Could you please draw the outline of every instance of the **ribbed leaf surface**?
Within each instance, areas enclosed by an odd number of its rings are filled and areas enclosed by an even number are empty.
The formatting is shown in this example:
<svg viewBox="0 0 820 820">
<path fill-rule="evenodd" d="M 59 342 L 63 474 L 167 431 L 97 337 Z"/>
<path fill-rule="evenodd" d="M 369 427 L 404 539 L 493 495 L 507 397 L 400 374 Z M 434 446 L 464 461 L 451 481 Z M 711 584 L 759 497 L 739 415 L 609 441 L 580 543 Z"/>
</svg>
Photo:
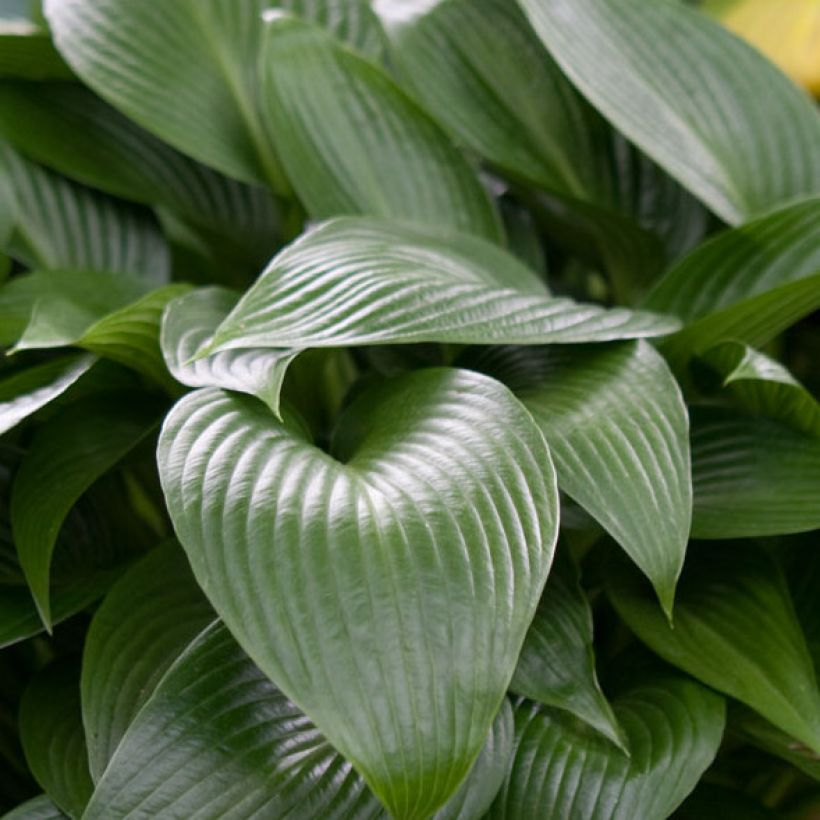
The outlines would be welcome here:
<svg viewBox="0 0 820 820">
<path fill-rule="evenodd" d="M 811 659 L 780 568 L 753 541 L 734 544 L 702 544 L 691 550 L 679 587 L 673 627 L 653 601 L 639 576 L 622 564 L 612 565 L 607 575 L 607 591 L 620 615 L 637 635 L 659 655 L 709 685 L 751 706 L 767 719 L 817 751 L 820 747 L 820 696 Z"/>
<path fill-rule="evenodd" d="M 190 643 L 214 618 L 213 611 L 194 580 L 184 553 L 177 543 L 172 542 L 156 549 L 125 574 L 112 588 L 95 614 L 84 645 L 81 685 L 83 722 L 86 734 L 91 775 L 95 781 L 99 780 L 127 729 L 169 667 Z"/>
<path fill-rule="evenodd" d="M 145 398 L 128 395 L 92 397 L 72 405 L 39 428 L 15 477 L 11 497 L 11 524 L 20 562 L 44 623 L 50 627 L 49 581 L 52 556 L 57 537 L 67 514 L 83 493 L 155 428 L 158 420 L 158 408 Z"/>
<path fill-rule="evenodd" d="M 511 255 L 478 239 L 418 229 L 400 223 L 342 217 L 329 222 L 302 237 L 277 256 L 218 329 L 212 342 L 202 353 L 249 347 L 301 348 L 432 341 L 474 343 L 532 343 L 596 341 L 663 334 L 675 330 L 675 320 L 660 315 L 581 304 L 565 298 L 551 297 L 532 272 Z"/>
<path fill-rule="evenodd" d="M 510 774 L 488 817 L 494 820 L 532 820 L 536 818 L 566 820 L 665 820 L 690 792 L 713 759 L 722 739 L 725 709 L 723 699 L 693 681 L 667 673 L 654 675 L 622 693 L 614 702 L 614 711 L 628 738 L 631 757 L 565 713 L 523 702 L 516 709 L 516 750 Z"/>
<path fill-rule="evenodd" d="M 700 361 L 720 378 L 723 386 L 729 389 L 733 399 L 743 410 L 751 415 L 760 415 L 779 420 L 814 438 L 820 438 L 820 404 L 793 376 L 781 363 L 739 342 L 725 342 L 706 351 L 699 357 Z"/>
<path fill-rule="evenodd" d="M 48 269 L 73 268 L 132 273 L 158 285 L 168 280 L 170 268 L 170 259 L 167 245 L 152 214 L 146 209 L 125 203 L 73 182 L 24 159 L 6 146 L 0 144 L 0 163 L 4 164 L 17 201 L 16 231 L 9 253 L 31 267 Z"/>
<path fill-rule="evenodd" d="M 331 746 L 303 714 L 256 668 L 221 624 L 215 624 L 204 631 L 176 661 L 127 732 L 88 809 L 86 818 L 122 818 L 138 811 L 157 817 L 174 815 L 204 818 L 315 820 L 386 820 L 387 814 L 350 764 Z M 465 820 L 483 813 L 503 780 L 512 748 L 512 713 L 506 699 L 474 770 L 455 800 L 431 820 Z M 486 792 L 488 785 L 496 790 L 474 803 L 475 796 Z M 468 810 L 471 804 L 477 813 L 461 814 L 462 805 Z"/>
<path fill-rule="evenodd" d="M 377 65 L 347 49 L 327 32 L 293 17 L 278 14 L 268 20 L 262 67 L 263 97 L 267 122 L 294 188 L 312 216 L 319 219 L 348 214 L 361 214 L 399 219 L 461 230 L 495 240 L 501 239 L 500 219 L 471 167 L 434 120 Z"/>
<path fill-rule="evenodd" d="M 83 354 L 70 354 L 20 370 L 0 380 L 0 435 L 6 432 L 65 392 L 92 367 L 96 360 L 94 356 Z"/>
<path fill-rule="evenodd" d="M 26 802 L 3 816 L 3 820 L 62 820 L 66 817 L 47 795 L 42 795 Z"/>
<path fill-rule="evenodd" d="M 24 694 L 20 706 L 20 734 L 27 761 L 39 784 L 56 804 L 72 818 L 80 818 L 93 789 L 89 774 L 87 756 L 80 711 L 79 686 L 79 668 L 74 659 L 58 662 L 42 670 L 34 679 Z"/>
<path fill-rule="evenodd" d="M 694 502 L 692 532 L 698 538 L 738 538 L 804 532 L 820 527 L 820 438 L 802 433 L 783 422 L 763 417 L 741 416 L 721 409 L 699 408 L 692 415 L 692 451 Z"/>
<path fill-rule="evenodd" d="M 691 520 L 692 495 L 687 412 L 679 388 L 661 357 L 645 341 L 600 347 L 499 348 L 486 350 L 473 359 L 477 367 L 507 383 L 530 411 L 549 442 L 558 473 L 559 487 L 598 520 L 651 580 L 664 607 L 671 613 L 676 581 L 683 564 Z"/>
<path fill-rule="evenodd" d="M 200 585 L 248 654 L 359 770 L 397 818 L 424 818 L 437 811 L 457 789 L 479 753 L 507 687 L 548 573 L 557 531 L 557 495 L 549 450 L 529 415 L 502 385 L 470 371 L 435 369 L 404 376 L 360 396 L 341 420 L 331 458 L 252 400 L 214 390 L 201 390 L 183 399 L 166 419 L 157 456 L 167 505 Z"/>
<path fill-rule="evenodd" d="M 235 306 L 240 294 L 223 288 L 200 288 L 176 299 L 166 308 L 162 322 L 161 345 L 167 367 L 178 381 L 190 387 L 219 387 L 253 395 L 260 398 L 278 415 L 281 386 L 288 366 L 296 355 L 295 351 L 264 348 L 228 350 L 202 359 L 192 360 L 199 348 L 210 341 L 216 329 Z"/>
<path fill-rule="evenodd" d="M 689 6 L 672 0 L 647 3 L 642 0 L 518 0 L 538 34 L 577 88 L 622 132 L 728 223 L 736 224 L 800 197 L 820 193 L 820 117 L 810 99 L 767 61 L 759 53 Z"/>
<path fill-rule="evenodd" d="M 571 558 L 559 550 L 534 619 L 528 631 L 510 687 L 512 691 L 545 705 L 566 710 L 595 728 L 614 743 L 625 749 L 625 741 L 609 704 L 600 688 L 595 668 L 592 615 L 590 605 L 580 585 L 579 573 Z"/>
</svg>

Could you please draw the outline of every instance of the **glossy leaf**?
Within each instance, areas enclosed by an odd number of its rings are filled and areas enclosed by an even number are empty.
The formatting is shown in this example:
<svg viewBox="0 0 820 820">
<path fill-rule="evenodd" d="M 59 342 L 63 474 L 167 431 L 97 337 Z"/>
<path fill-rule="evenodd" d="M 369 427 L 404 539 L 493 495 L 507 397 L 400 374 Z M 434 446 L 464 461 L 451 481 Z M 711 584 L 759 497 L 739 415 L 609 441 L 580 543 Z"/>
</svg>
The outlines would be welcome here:
<svg viewBox="0 0 820 820">
<path fill-rule="evenodd" d="M 152 552 L 130 570 L 114 585 L 95 615 L 85 641 L 81 681 L 83 721 L 86 734 L 91 775 L 95 782 L 99 780 L 127 729 L 170 666 L 189 644 L 214 618 L 213 611 L 194 580 L 184 553 L 178 544 L 171 542 Z"/>
<path fill-rule="evenodd" d="M 238 301 L 240 295 L 225 288 L 202 288 L 180 297 L 169 304 L 163 315 L 161 343 L 166 365 L 174 377 L 181 383 L 191 387 L 220 387 L 253 395 L 264 401 L 278 416 L 281 386 L 288 367 L 297 352 L 289 350 L 263 349 L 232 350 L 217 353 L 204 359 L 193 359 L 198 349 L 209 342 L 214 332 Z"/>
<path fill-rule="evenodd" d="M 80 818 L 93 788 L 88 769 L 87 755 L 80 711 L 79 686 L 79 668 L 73 660 L 65 660 L 46 668 L 37 675 L 24 694 L 20 706 L 20 733 L 27 760 L 40 785 L 54 802 L 71 817 Z"/>
<path fill-rule="evenodd" d="M 130 727 L 100 783 L 86 814 L 87 819 L 125 816 L 136 809 L 158 817 L 170 812 L 193 816 L 229 818 L 298 818 L 302 820 L 386 820 L 386 813 L 351 765 L 328 743 L 304 715 L 255 667 L 221 624 L 215 624 L 204 631 L 176 661 Z M 501 785 L 512 746 L 512 714 L 506 699 L 475 768 L 459 795 L 431 820 L 462 820 L 481 815 L 493 797 L 474 798 Z"/>
<path fill-rule="evenodd" d="M 82 269 L 131 273 L 157 285 L 165 282 L 169 277 L 170 259 L 167 245 L 152 214 L 146 209 L 119 201 L 66 179 L 27 160 L 0 143 L 0 161 L 5 167 L 17 201 L 16 231 L 9 253 L 32 268 L 51 269 Z"/>
<path fill-rule="evenodd" d="M 399 219 L 473 233 L 492 240 L 501 240 L 500 220 L 474 171 L 434 120 L 377 65 L 349 50 L 322 29 L 280 13 L 268 17 L 262 60 L 263 100 L 267 123 L 291 182 L 310 214 L 318 220 L 351 213 Z"/>
<path fill-rule="evenodd" d="M 577 87 L 616 127 L 727 222 L 735 225 L 797 198 L 820 193 L 820 117 L 810 99 L 756 51 L 686 4 L 668 0 L 648 4 L 639 0 L 520 0 L 520 4 L 554 58 Z"/>
<path fill-rule="evenodd" d="M 692 534 L 700 538 L 731 538 L 786 534 L 813 530 L 820 526 L 820 439 L 800 432 L 783 422 L 763 417 L 739 416 L 735 412 L 714 408 L 698 408 L 692 415 L 692 455 L 694 500 Z"/>
<path fill-rule="evenodd" d="M 67 514 L 83 493 L 155 428 L 158 420 L 158 407 L 145 398 L 126 395 L 99 398 L 94 396 L 72 405 L 39 428 L 14 480 L 11 499 L 11 519 L 14 538 L 22 568 L 44 623 L 48 628 L 51 623 L 49 592 L 50 569 L 55 542 Z"/>
<path fill-rule="evenodd" d="M 31 339 L 51 343 L 44 346 L 67 344 L 80 336 L 94 321 L 138 299 L 147 292 L 149 286 L 132 276 L 93 271 L 62 271 L 40 271 L 15 277 L 0 289 L 0 344 L 9 345 L 19 341 L 23 333 L 28 330 Z M 45 321 L 41 324 L 39 314 Z"/>
<path fill-rule="evenodd" d="M 34 413 L 61 395 L 73 385 L 93 366 L 96 360 L 94 356 L 86 354 L 70 354 L 20 370 L 0 380 L 0 435 L 6 432 Z"/>
<path fill-rule="evenodd" d="M 438 369 L 412 373 L 362 395 L 347 411 L 336 432 L 333 458 L 327 455 L 249 400 L 214 390 L 198 391 L 180 402 L 165 421 L 157 456 L 167 504 L 196 576 L 218 613 L 253 659 L 363 774 L 371 787 L 397 818 L 425 817 L 437 810 L 456 790 L 476 758 L 504 695 L 549 570 L 557 529 L 557 496 L 548 448 L 528 414 L 500 384 L 470 371 Z M 308 646 L 321 663 L 306 665 L 303 653 Z M 424 711 L 431 720 L 415 720 Z"/>
<path fill-rule="evenodd" d="M 10 812 L 3 815 L 3 820 L 62 820 L 66 817 L 47 795 L 42 795 L 25 802 Z"/>
<path fill-rule="evenodd" d="M 579 573 L 571 558 L 559 550 L 535 616 L 527 634 L 510 687 L 512 691 L 542 704 L 566 710 L 590 725 L 626 752 L 625 739 L 609 704 L 600 688 L 595 668 L 592 615 L 589 603 L 580 585 Z"/>
<path fill-rule="evenodd" d="M 240 348 L 257 347 L 298 348 L 431 341 L 473 343 L 513 343 L 582 342 L 664 334 L 675 330 L 675 320 L 660 315 L 586 305 L 549 295 L 535 275 L 509 254 L 478 239 L 423 230 L 398 223 L 354 218 L 339 218 L 312 231 L 280 253 L 217 330 L 213 340 L 199 355 Z"/>
<path fill-rule="evenodd" d="M 816 750 L 820 749 L 820 698 L 812 662 L 781 570 L 763 550 L 751 542 L 732 544 L 700 544 L 696 550 L 692 548 L 679 586 L 673 627 L 669 624 L 637 574 L 620 565 L 613 565 L 607 575 L 607 592 L 623 620 L 653 651 L 707 684 L 747 704 L 784 731 Z"/>
<path fill-rule="evenodd" d="M 680 391 L 662 358 L 645 342 L 633 342 L 605 347 L 491 348 L 472 359 L 477 367 L 508 384 L 532 414 L 551 447 L 561 489 L 589 512 L 617 541 L 652 582 L 665 609 L 671 615 L 676 581 L 683 564 L 691 520 L 692 496 L 687 413 Z"/>
<path fill-rule="evenodd" d="M 205 3 L 190 0 L 158 5 L 151 0 L 103 0 L 90 5 L 82 0 L 47 1 L 44 6 L 59 50 L 78 75 L 92 88 L 136 122 L 185 153 L 237 179 L 272 183 L 280 191 L 285 186 L 278 159 L 263 132 L 257 97 L 255 72 L 261 34 L 260 15 L 271 4 L 265 0 L 209 0 Z"/>
<path fill-rule="evenodd" d="M 734 401 L 749 415 L 760 415 L 779 420 L 814 438 L 820 438 L 820 404 L 792 375 L 783 365 L 758 351 L 737 342 L 726 342 L 707 350 L 699 357 L 699 361 L 717 375 L 722 382 L 722 386 L 728 388 Z"/>
<path fill-rule="evenodd" d="M 722 739 L 725 708 L 722 698 L 692 680 L 668 673 L 656 674 L 621 693 L 614 702 L 614 711 L 628 738 L 631 757 L 566 713 L 523 702 L 515 709 L 516 749 L 508 778 L 488 816 L 494 820 L 529 820 L 538 816 L 562 820 L 664 820 L 681 803 L 713 760 Z"/>
</svg>

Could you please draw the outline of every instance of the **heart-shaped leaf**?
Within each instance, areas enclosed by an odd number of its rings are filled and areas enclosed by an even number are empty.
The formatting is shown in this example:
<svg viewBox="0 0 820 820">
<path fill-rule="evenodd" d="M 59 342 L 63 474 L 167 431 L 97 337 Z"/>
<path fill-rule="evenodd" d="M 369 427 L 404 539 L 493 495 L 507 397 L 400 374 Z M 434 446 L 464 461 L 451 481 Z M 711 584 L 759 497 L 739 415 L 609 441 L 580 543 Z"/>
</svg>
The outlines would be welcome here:
<svg viewBox="0 0 820 820">
<path fill-rule="evenodd" d="M 65 392 L 92 367 L 96 360 L 94 356 L 86 354 L 70 354 L 20 370 L 0 380 L 0 436 Z"/>
<path fill-rule="evenodd" d="M 293 185 L 310 214 L 319 220 L 343 214 L 361 214 L 391 218 L 461 230 L 495 240 L 501 240 L 500 219 L 474 171 L 434 120 L 377 65 L 346 48 L 324 30 L 279 12 L 268 20 L 262 59 L 263 98 L 268 126 Z"/>
<path fill-rule="evenodd" d="M 216 329 L 235 306 L 240 295 L 224 288 L 200 288 L 176 299 L 166 307 L 162 322 L 161 345 L 167 367 L 178 381 L 190 387 L 219 387 L 253 395 L 264 401 L 278 416 L 281 386 L 287 369 L 297 351 L 259 348 L 230 350 L 192 361 L 198 349 L 210 341 Z"/>
<path fill-rule="evenodd" d="M 466 361 L 506 383 L 530 411 L 549 442 L 561 489 L 591 514 L 610 533 L 651 580 L 664 607 L 671 616 L 676 581 L 683 564 L 692 515 L 692 494 L 687 411 L 679 389 L 661 356 L 647 342 L 632 342 L 602 347 L 490 348 L 468 355 Z"/>
<path fill-rule="evenodd" d="M 175 662 L 130 727 L 94 795 L 85 818 L 123 817 L 138 810 L 155 817 L 178 815 L 244 819 L 273 817 L 294 820 L 384 820 L 388 815 L 350 764 L 328 743 L 304 715 L 254 666 L 223 625 L 217 623 L 205 630 Z M 504 779 L 512 750 L 512 711 L 506 698 L 475 767 L 456 796 L 430 820 L 470 820 L 484 813 Z"/>
<path fill-rule="evenodd" d="M 29 449 L 14 479 L 10 506 L 12 529 L 21 565 L 44 623 L 48 628 L 51 624 L 49 582 L 52 556 L 57 537 L 67 514 L 83 493 L 153 430 L 157 426 L 159 408 L 145 396 L 124 395 L 91 396 L 70 406 L 38 429 Z"/>
<path fill-rule="evenodd" d="M 802 433 L 782 421 L 762 417 L 744 416 L 719 408 L 693 408 L 691 437 L 694 500 L 692 526 L 692 535 L 699 538 L 736 538 L 805 532 L 820 527 L 820 438 Z"/>
<path fill-rule="evenodd" d="M 217 330 L 213 340 L 199 355 L 232 349 L 255 347 L 300 348 L 431 341 L 473 343 L 536 343 L 599 341 L 667 333 L 675 330 L 675 320 L 660 315 L 581 304 L 568 299 L 550 296 L 535 275 L 510 254 L 479 239 L 463 235 L 445 234 L 389 221 L 339 217 L 314 230 L 280 253 Z"/>
<path fill-rule="evenodd" d="M 255 401 L 215 390 L 201 390 L 183 399 L 165 420 L 158 453 L 161 479 L 175 527 L 202 588 L 248 654 L 357 768 L 396 818 L 423 818 L 438 810 L 457 789 L 479 753 L 506 690 L 548 572 L 557 533 L 557 493 L 549 450 L 529 414 L 501 384 L 469 371 L 433 369 L 401 377 L 364 394 L 347 410 L 336 433 L 335 458 L 325 454 Z"/>
<path fill-rule="evenodd" d="M 540 817 L 567 820 L 665 820 L 693 788 L 714 757 L 722 739 L 725 711 L 723 699 L 695 682 L 669 672 L 655 673 L 620 694 L 614 701 L 614 712 L 627 737 L 631 758 L 567 713 L 522 702 L 515 710 L 516 748 L 509 776 L 488 816 L 494 820 L 529 820 Z"/>
<path fill-rule="evenodd" d="M 536 614 L 527 634 L 510 687 L 512 691 L 545 705 L 564 709 L 587 723 L 626 751 L 625 740 L 598 682 L 592 641 L 593 629 L 591 607 L 580 585 L 579 573 L 572 559 L 559 549 Z"/>
<path fill-rule="evenodd" d="M 607 592 L 621 617 L 650 648 L 669 661 L 711 686 L 751 706 L 770 721 L 814 749 L 820 751 L 820 698 L 812 662 L 782 572 L 763 550 L 750 541 L 736 544 L 703 544 L 691 548 L 677 595 L 674 625 L 670 625 L 645 588 L 640 577 L 620 561 L 612 562 L 607 575 Z"/>
<path fill-rule="evenodd" d="M 802 196 L 820 193 L 820 117 L 810 99 L 753 49 L 686 4 L 670 0 L 647 3 L 642 0 L 518 0 L 539 36 L 577 88 L 623 133 L 728 223 L 739 223 Z"/>
<path fill-rule="evenodd" d="M 820 404 L 792 375 L 784 366 L 775 360 L 739 342 L 725 342 L 704 352 L 698 360 L 722 379 L 722 386 L 729 389 L 734 401 L 749 415 L 760 415 L 779 420 L 814 438 L 820 438 Z"/>
<path fill-rule="evenodd" d="M 125 203 L 73 182 L 24 159 L 10 148 L 0 143 L 0 163 L 4 164 L 17 201 L 16 229 L 8 253 L 30 267 L 45 269 L 72 268 L 131 273 L 157 285 L 168 280 L 170 269 L 169 249 L 153 215 L 147 209 Z"/>
<path fill-rule="evenodd" d="M 113 586 L 94 616 L 84 644 L 81 684 L 83 722 L 86 734 L 90 773 L 95 782 L 99 780 L 127 729 L 169 667 L 189 644 L 214 618 L 213 611 L 194 580 L 184 553 L 177 543 L 172 542 L 157 548 L 132 568 Z"/>
<path fill-rule="evenodd" d="M 80 710 L 79 683 L 79 666 L 74 659 L 67 659 L 47 667 L 36 676 L 24 694 L 20 706 L 20 734 L 27 761 L 39 784 L 56 804 L 71 817 L 77 818 L 81 816 L 93 789 L 88 769 L 88 762 Z"/>
</svg>

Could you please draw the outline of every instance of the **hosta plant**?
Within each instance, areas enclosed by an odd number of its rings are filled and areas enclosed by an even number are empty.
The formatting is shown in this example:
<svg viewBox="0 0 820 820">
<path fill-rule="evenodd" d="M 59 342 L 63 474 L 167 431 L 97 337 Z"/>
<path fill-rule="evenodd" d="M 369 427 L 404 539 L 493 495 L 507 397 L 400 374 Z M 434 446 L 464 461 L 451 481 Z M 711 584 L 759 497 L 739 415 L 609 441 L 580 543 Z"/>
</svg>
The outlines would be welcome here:
<svg viewBox="0 0 820 820">
<path fill-rule="evenodd" d="M 741 2 L 697 5 L 677 0 L 1 0 L 0 5 L 0 442 L 0 810 L 10 820 L 157 818 L 161 820 L 616 820 L 820 817 L 820 413 L 816 311 L 820 304 L 820 116 L 810 94 L 720 22 L 743 32 Z"/>
</svg>

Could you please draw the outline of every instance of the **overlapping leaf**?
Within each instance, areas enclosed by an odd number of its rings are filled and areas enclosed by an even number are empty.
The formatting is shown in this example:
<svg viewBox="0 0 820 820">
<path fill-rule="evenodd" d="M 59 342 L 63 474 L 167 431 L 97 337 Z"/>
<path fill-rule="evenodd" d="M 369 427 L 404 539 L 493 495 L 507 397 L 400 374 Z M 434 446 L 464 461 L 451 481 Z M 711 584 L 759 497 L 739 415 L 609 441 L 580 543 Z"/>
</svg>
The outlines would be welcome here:
<svg viewBox="0 0 820 820">
<path fill-rule="evenodd" d="M 692 789 L 712 761 L 722 738 L 725 708 L 722 698 L 691 680 L 669 673 L 655 674 L 622 692 L 614 703 L 615 713 L 627 736 L 631 758 L 566 713 L 523 702 L 515 710 L 516 748 L 510 774 L 488 816 L 494 820 L 530 820 L 537 817 L 565 820 L 665 820 Z"/>
<path fill-rule="evenodd" d="M 83 493 L 155 428 L 158 420 L 158 407 L 145 397 L 125 394 L 106 397 L 93 396 L 72 405 L 38 429 L 30 448 L 15 477 L 11 500 L 11 518 L 13 534 L 21 565 L 43 621 L 47 628 L 51 624 L 49 582 L 52 555 L 58 534 L 68 512 Z"/>
<path fill-rule="evenodd" d="M 377 65 L 346 48 L 328 33 L 297 18 L 279 14 L 269 17 L 262 58 L 262 86 L 266 121 L 292 184 L 312 217 L 322 219 L 351 213 L 393 218 L 467 231 L 496 241 L 501 238 L 500 220 L 474 171 L 434 120 Z"/>
<path fill-rule="evenodd" d="M 512 691 L 545 705 L 564 709 L 587 723 L 626 751 L 625 741 L 609 704 L 601 690 L 597 678 L 592 640 L 592 617 L 589 603 L 580 585 L 579 574 L 571 559 L 559 550 L 536 614 L 527 634 L 510 687 Z"/>
<path fill-rule="evenodd" d="M 20 733 L 28 764 L 40 785 L 54 802 L 71 817 L 77 818 L 81 816 L 93 788 L 88 769 L 88 762 L 80 710 L 78 665 L 72 658 L 47 667 L 38 674 L 24 694 L 20 706 Z"/>
<path fill-rule="evenodd" d="M 65 392 L 92 367 L 96 360 L 94 356 L 86 354 L 70 354 L 16 371 L 0 380 L 0 436 Z"/>
<path fill-rule="evenodd" d="M 66 817 L 47 795 L 42 795 L 27 801 L 3 816 L 3 820 L 62 820 Z"/>
<path fill-rule="evenodd" d="M 634 632 L 657 654 L 713 687 L 749 705 L 774 724 L 816 751 L 820 748 L 820 696 L 811 659 L 781 570 L 753 541 L 734 544 L 702 544 L 691 550 L 678 590 L 674 623 L 671 627 L 637 575 L 619 563 L 611 567 L 607 575 L 607 590 L 618 612 Z"/>
<path fill-rule="evenodd" d="M 217 353 L 204 359 L 193 359 L 198 349 L 211 340 L 216 329 L 237 303 L 239 294 L 223 288 L 203 288 L 175 299 L 166 309 L 162 321 L 161 345 L 166 364 L 171 373 L 180 383 L 193 387 L 211 386 L 234 390 L 256 396 L 265 402 L 275 413 L 279 413 L 280 392 L 285 374 L 296 353 L 290 350 L 263 349 L 231 350 Z"/>
<path fill-rule="evenodd" d="M 372 789 L 398 818 L 421 818 L 432 814 L 452 796 L 477 757 L 507 687 L 546 578 L 557 533 L 557 496 L 548 448 L 528 413 L 501 384 L 470 371 L 433 369 L 401 377 L 358 398 L 337 428 L 333 458 L 326 455 L 251 399 L 204 389 L 183 399 L 166 419 L 157 456 L 168 507 L 200 585 L 245 650 L 365 777 Z"/>
<path fill-rule="evenodd" d="M 188 645 L 214 618 L 213 611 L 194 580 L 183 551 L 177 543 L 169 543 L 152 552 L 136 565 L 115 584 L 96 613 L 87 635 L 84 647 L 81 685 L 83 722 L 87 740 L 90 771 L 95 782 L 99 780 L 127 729 L 166 671 Z"/>
<path fill-rule="evenodd" d="M 507 383 L 532 414 L 550 444 L 561 489 L 598 520 L 651 580 L 665 609 L 671 614 L 676 580 L 683 564 L 692 511 L 692 495 L 687 413 L 680 391 L 662 358 L 644 341 L 604 347 L 491 348 L 472 358 L 474 365 Z"/>
<path fill-rule="evenodd" d="M 255 667 L 221 624 L 215 624 L 204 631 L 176 661 L 126 733 L 89 806 L 86 818 L 122 817 L 138 809 L 155 817 L 170 813 L 226 818 L 298 818 L 302 820 L 384 820 L 386 813 L 351 765 L 328 743 L 304 715 Z M 512 713 L 506 700 L 474 769 L 461 791 L 431 820 L 467 820 L 483 814 L 506 774 L 512 744 Z"/>
<path fill-rule="evenodd" d="M 675 319 L 654 314 L 577 303 L 569 299 L 550 296 L 535 275 L 509 254 L 478 239 L 417 228 L 401 223 L 351 217 L 332 220 L 312 231 L 280 253 L 217 330 L 213 340 L 200 355 L 248 347 L 296 348 L 432 341 L 474 343 L 514 343 L 583 342 L 658 335 L 675 330 Z"/>
<path fill-rule="evenodd" d="M 241 184 L 188 158 L 140 127 L 81 85 L 62 83 L 42 83 L 33 88 L 29 82 L 5 82 L 0 89 L 0 132 L 21 151 L 38 161 L 77 181 L 119 197 L 166 209 L 203 233 L 210 253 L 260 266 L 269 259 L 276 246 L 280 218 L 272 196 L 262 187 Z"/>
<path fill-rule="evenodd" d="M 731 538 L 798 533 L 820 527 L 820 438 L 802 433 L 785 422 L 760 416 L 740 416 L 737 412 L 718 408 L 694 408 L 692 415 L 692 460 L 694 496 L 692 534 L 700 538 Z"/>
<path fill-rule="evenodd" d="M 43 22 L 34 16 L 34 2 L 5 2 L 0 9 L 0 78 L 21 77 L 30 80 L 39 80 L 49 78 L 70 79 L 73 75 L 53 46 L 50 35 Z"/>
<path fill-rule="evenodd" d="M 130 273 L 156 284 L 164 283 L 169 276 L 170 259 L 167 245 L 152 214 L 147 209 L 125 203 L 68 180 L 25 159 L 8 147 L 0 143 L 0 162 L 4 165 L 17 202 L 16 230 L 8 253 L 30 267 L 46 269 L 84 269 Z"/>
<path fill-rule="evenodd" d="M 728 388 L 735 402 L 748 414 L 764 416 L 782 421 L 809 436 L 820 439 L 820 404 L 793 376 L 781 363 L 755 350 L 738 342 L 725 342 L 707 350 L 698 359 L 722 380 L 722 386 Z"/>
<path fill-rule="evenodd" d="M 615 126 L 726 221 L 734 225 L 802 196 L 820 194 L 820 117 L 810 99 L 756 51 L 686 4 L 665 0 L 648 4 L 639 0 L 520 0 L 520 4 L 553 57 L 578 88 Z"/>
</svg>

